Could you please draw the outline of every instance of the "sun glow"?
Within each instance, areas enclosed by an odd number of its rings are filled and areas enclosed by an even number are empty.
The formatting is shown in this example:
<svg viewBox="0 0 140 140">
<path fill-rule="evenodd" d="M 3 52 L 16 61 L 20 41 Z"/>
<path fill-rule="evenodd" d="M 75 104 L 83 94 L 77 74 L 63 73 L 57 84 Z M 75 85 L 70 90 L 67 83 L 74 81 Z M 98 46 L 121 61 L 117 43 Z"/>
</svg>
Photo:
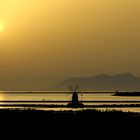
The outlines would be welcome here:
<svg viewBox="0 0 140 140">
<path fill-rule="evenodd" d="M 1 33 L 4 29 L 4 25 L 1 21 L 0 23 L 0 31 Z"/>
</svg>

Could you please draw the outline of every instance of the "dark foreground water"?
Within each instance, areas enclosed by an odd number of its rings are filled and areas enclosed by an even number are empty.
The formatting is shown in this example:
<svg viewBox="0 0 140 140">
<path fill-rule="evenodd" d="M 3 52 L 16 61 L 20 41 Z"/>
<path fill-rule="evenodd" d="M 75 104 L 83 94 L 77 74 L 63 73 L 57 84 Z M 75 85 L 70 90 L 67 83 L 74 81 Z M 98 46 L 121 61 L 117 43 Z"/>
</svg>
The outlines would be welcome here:
<svg viewBox="0 0 140 140">
<path fill-rule="evenodd" d="M 4 132 L 6 132 L 5 138 L 10 136 L 10 139 L 15 139 L 15 137 L 19 139 L 54 139 L 58 140 L 59 139 L 95 139 L 99 140 L 100 139 L 124 139 L 128 138 L 135 139 L 135 137 L 139 136 L 140 117 L 139 113 L 129 113 L 117 111 L 102 111 L 90 110 L 68 111 L 53 111 L 31 110 L 18 110 L 20 109 L 16 110 L 2 109 L 4 110 L 0 110 L 1 130 L 1 138 Z"/>
</svg>

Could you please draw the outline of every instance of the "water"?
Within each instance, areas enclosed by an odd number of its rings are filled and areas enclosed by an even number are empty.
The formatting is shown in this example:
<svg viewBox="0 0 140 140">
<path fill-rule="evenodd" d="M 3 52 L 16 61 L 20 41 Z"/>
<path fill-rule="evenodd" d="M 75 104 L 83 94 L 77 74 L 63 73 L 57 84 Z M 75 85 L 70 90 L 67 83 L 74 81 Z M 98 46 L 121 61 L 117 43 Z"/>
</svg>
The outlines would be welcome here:
<svg viewBox="0 0 140 140">
<path fill-rule="evenodd" d="M 1 106 L 5 104 L 10 104 L 12 103 L 1 102 L 4 101 L 53 101 L 51 100 L 56 101 L 71 101 L 71 96 L 72 94 L 65 93 L 61 94 L 56 94 L 40 92 L 31 92 L 33 93 L 27 92 L 6 92 L 0 92 L 0 108 L 23 108 L 21 107 L 15 107 Z M 136 101 L 140 101 L 140 98 L 140 97 L 116 96 L 112 96 L 112 94 L 108 93 L 99 93 L 95 94 L 79 94 L 79 100 L 84 101 L 103 101 L 101 102 L 88 102 L 83 104 L 90 105 L 94 105 L 119 104 L 136 104 L 135 102 Z M 128 112 L 128 111 L 135 112 L 140 112 L 140 107 L 116 107 L 118 108 L 112 107 L 104 107 L 98 108 L 100 107 L 94 107 L 94 109 L 103 110 L 112 110 L 112 109 L 125 111 Z M 71 108 L 47 108 L 43 107 L 36 106 L 38 107 L 31 107 L 35 109 L 46 110 L 75 110 Z M 58 103 L 53 102 L 53 104 L 67 104 L 67 102 L 63 103 Z M 32 103 L 28 103 L 29 104 L 37 104 L 39 103 L 33 102 L 35 103 L 30 102 Z M 112 101 L 121 101 L 123 102 L 118 102 L 118 103 Z M 132 101 L 131 103 L 127 103 L 126 101 Z M 26 103 L 28 102 L 22 102 L 22 104 L 28 104 Z M 104 101 L 111 101 L 113 102 L 102 102 Z M 39 104 L 48 104 L 46 103 L 42 103 L 40 102 Z M 16 102 L 13 104 L 21 104 Z M 87 108 L 83 108 L 81 109 L 85 109 Z M 140 102 L 139 103 L 136 103 L 139 104 L 140 104 Z M 76 110 L 78 110 L 77 108 Z"/>
</svg>

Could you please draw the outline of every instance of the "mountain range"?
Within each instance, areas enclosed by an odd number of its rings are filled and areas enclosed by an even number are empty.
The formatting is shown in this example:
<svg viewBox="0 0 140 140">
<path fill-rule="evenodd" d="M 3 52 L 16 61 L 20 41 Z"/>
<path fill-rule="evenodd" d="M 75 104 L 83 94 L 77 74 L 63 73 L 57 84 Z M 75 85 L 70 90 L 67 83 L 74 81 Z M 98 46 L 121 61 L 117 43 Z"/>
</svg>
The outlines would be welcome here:
<svg viewBox="0 0 140 140">
<path fill-rule="evenodd" d="M 72 86 L 78 85 L 80 90 L 97 91 L 131 91 L 139 91 L 140 89 L 140 77 L 134 76 L 133 74 L 129 73 L 123 73 L 125 74 L 121 74 L 111 75 L 112 76 L 105 74 L 101 74 L 89 77 L 72 77 L 65 80 L 61 82 L 48 88 L 51 90 L 69 90 L 69 87 Z"/>
</svg>

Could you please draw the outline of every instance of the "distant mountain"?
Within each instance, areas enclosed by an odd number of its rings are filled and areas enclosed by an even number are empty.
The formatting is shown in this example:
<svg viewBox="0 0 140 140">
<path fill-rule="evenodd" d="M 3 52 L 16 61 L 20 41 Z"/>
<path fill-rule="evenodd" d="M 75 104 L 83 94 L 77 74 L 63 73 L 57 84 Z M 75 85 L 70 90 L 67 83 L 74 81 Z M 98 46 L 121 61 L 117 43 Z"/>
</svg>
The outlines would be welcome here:
<svg viewBox="0 0 140 140">
<path fill-rule="evenodd" d="M 101 74 L 90 77 L 83 77 L 85 78 L 75 77 L 69 78 L 56 85 L 51 86 L 49 89 L 54 90 L 68 90 L 69 88 L 69 86 L 79 85 L 79 89 L 82 90 L 90 90 L 107 91 L 114 91 L 118 90 L 123 91 L 140 91 L 140 77 L 137 77 L 129 73 L 125 73 L 123 74 L 117 74 L 112 76 L 104 74 Z"/>
</svg>

